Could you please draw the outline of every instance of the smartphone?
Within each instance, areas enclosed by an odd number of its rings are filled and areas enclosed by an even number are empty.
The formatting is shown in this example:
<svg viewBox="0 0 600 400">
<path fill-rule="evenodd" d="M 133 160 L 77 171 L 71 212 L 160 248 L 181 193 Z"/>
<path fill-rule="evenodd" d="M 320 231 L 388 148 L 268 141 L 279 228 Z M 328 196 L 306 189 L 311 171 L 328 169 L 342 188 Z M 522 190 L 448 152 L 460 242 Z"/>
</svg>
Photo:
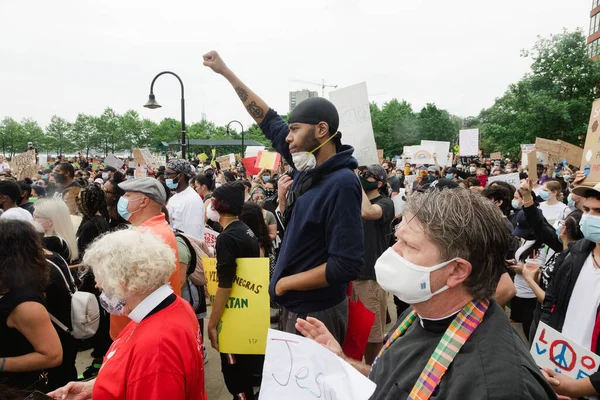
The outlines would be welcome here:
<svg viewBox="0 0 600 400">
<path fill-rule="evenodd" d="M 35 391 L 27 396 L 24 400 L 39 400 L 52 399 L 52 398 L 41 392 L 36 390 L 37 391 Z"/>
</svg>

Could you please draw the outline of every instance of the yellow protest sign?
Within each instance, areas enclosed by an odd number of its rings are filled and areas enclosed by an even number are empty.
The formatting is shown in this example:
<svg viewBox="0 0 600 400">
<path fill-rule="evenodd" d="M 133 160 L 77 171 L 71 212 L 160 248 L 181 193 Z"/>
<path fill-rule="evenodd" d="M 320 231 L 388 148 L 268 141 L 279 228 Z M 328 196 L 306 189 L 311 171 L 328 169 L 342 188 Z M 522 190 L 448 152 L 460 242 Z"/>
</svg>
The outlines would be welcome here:
<svg viewBox="0 0 600 400">
<path fill-rule="evenodd" d="M 236 354 L 265 354 L 266 347 L 267 333 L 270 326 L 270 312 L 268 287 L 269 283 L 269 258 L 243 258 L 236 260 L 237 264 L 236 275 L 227 304 L 218 326 L 218 339 L 220 352 Z M 206 286 L 212 302 L 218 287 L 218 280 L 215 258 L 203 258 L 203 264 L 207 282 Z"/>
<path fill-rule="evenodd" d="M 259 151 L 255 165 L 256 168 L 270 170 L 276 170 L 280 162 L 281 158 L 280 154 L 275 152 Z"/>
<path fill-rule="evenodd" d="M 207 160 L 208 158 L 208 156 L 204 153 L 199 153 L 197 156 L 197 157 L 199 160 L 199 161 L 203 162 Z"/>
</svg>

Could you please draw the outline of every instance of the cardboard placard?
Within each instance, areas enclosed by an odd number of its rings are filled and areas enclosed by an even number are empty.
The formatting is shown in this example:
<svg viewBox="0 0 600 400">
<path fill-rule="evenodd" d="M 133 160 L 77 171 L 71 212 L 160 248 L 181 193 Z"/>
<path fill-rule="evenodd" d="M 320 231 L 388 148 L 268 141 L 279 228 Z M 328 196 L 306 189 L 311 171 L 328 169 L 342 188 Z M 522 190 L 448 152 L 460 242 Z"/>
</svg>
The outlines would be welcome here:
<svg viewBox="0 0 600 400">
<path fill-rule="evenodd" d="M 259 169 L 272 170 L 277 170 L 281 160 L 281 155 L 275 152 L 259 151 L 257 156 L 256 161 L 255 167 Z"/>
<path fill-rule="evenodd" d="M 537 168 L 538 160 L 536 151 L 535 150 L 528 153 L 527 154 L 527 158 L 528 174 L 529 180 L 530 178 L 533 184 L 534 184 L 538 182 L 539 178 L 537 175 Z"/>
<path fill-rule="evenodd" d="M 380 165 L 383 162 L 384 158 L 384 150 L 381 149 L 377 149 L 377 153 Z"/>
<path fill-rule="evenodd" d="M 106 165 L 119 169 L 123 167 L 123 161 L 119 159 L 113 154 L 109 154 L 104 160 Z"/>
<path fill-rule="evenodd" d="M 502 153 L 498 152 L 495 152 L 490 154 L 490 159 L 493 160 L 501 160 L 502 158 Z"/>
<path fill-rule="evenodd" d="M 374 136 L 371 118 L 369 97 L 366 83 L 363 82 L 358 84 L 330 92 L 329 96 L 331 101 L 335 106 L 339 115 L 339 125 L 338 130 L 343 133 L 343 138 L 344 144 L 351 145 L 354 149 L 354 156 L 358 161 L 358 166 L 364 166 L 378 163 L 377 148 Z"/>
<path fill-rule="evenodd" d="M 459 151 L 460 156 L 477 156 L 479 153 L 479 129 L 470 129 L 466 130 L 460 130 L 459 135 Z"/>
<path fill-rule="evenodd" d="M 539 151 L 548 153 L 549 155 L 553 155 L 558 156 L 560 153 L 560 143 L 557 141 L 542 138 L 536 137 L 535 148 Z"/>
<path fill-rule="evenodd" d="M 37 173 L 36 162 L 35 150 L 31 150 L 24 153 L 14 155 L 10 162 L 11 173 L 17 177 L 17 180 L 22 180 L 33 177 Z"/>
<path fill-rule="evenodd" d="M 221 170 L 224 171 L 230 171 L 231 169 L 230 156 L 228 155 L 223 156 L 217 157 L 216 161 L 218 162 Z"/>
<path fill-rule="evenodd" d="M 549 368 L 557 372 L 576 380 L 586 378 L 598 370 L 600 363 L 600 356 L 584 348 L 549 326 L 543 322 L 540 321 L 530 352 L 534 360 L 540 368 Z"/>
<path fill-rule="evenodd" d="M 584 149 L 581 162 L 581 167 L 586 175 L 583 185 L 588 186 L 593 186 L 600 182 L 600 103 L 600 99 L 596 99 L 593 103 Z"/>
<path fill-rule="evenodd" d="M 581 160 L 583 155 L 583 149 L 579 147 L 563 141 L 559 140 L 558 141 L 560 144 L 560 148 L 559 161 L 562 163 L 566 158 L 568 165 L 572 165 L 576 167 L 580 168 L 581 164 Z"/>
<path fill-rule="evenodd" d="M 218 333 L 219 351 L 223 353 L 238 354 L 265 354 L 267 342 L 267 333 L 270 326 L 270 309 L 268 288 L 269 284 L 269 258 L 242 258 L 236 260 L 236 275 L 231 289 L 230 296 L 218 325 Z M 218 286 L 216 262 L 215 258 L 202 257 L 207 286 L 208 295 L 215 297 Z"/>
</svg>

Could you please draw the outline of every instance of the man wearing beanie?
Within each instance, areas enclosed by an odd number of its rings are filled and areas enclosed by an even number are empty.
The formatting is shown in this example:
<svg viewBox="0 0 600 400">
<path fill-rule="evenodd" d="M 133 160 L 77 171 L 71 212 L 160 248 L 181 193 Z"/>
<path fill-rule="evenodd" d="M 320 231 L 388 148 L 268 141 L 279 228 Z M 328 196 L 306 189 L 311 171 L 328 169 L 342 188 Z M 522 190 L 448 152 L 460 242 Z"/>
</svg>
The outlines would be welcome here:
<svg viewBox="0 0 600 400">
<path fill-rule="evenodd" d="M 236 259 L 260 257 L 260 253 L 258 241 L 251 229 L 243 222 L 238 219 L 244 204 L 244 185 L 239 182 L 228 182 L 215 189 L 212 195 L 212 201 L 209 206 L 219 215 L 219 223 L 224 229 L 217 237 L 215 250 L 217 262 L 218 289 L 215 296 L 208 326 L 208 334 L 212 347 L 219 351 L 217 328 L 230 296 L 231 291 L 237 268 Z M 261 375 L 264 358 L 262 355 L 221 354 L 222 373 L 227 387 L 235 399 L 253 399 L 254 374 Z"/>
<path fill-rule="evenodd" d="M 243 83 L 225 64 L 216 51 L 204 55 L 204 65 L 223 76 L 230 82 L 249 113 L 275 148 L 293 168 L 293 182 L 288 195 L 285 213 L 286 229 L 277 264 L 271 280 L 269 291 L 273 299 L 282 306 L 280 329 L 296 334 L 296 318 L 310 316 L 321 320 L 340 343 L 344 341 L 347 326 L 348 308 L 346 289 L 349 282 L 358 278 L 363 263 L 364 242 L 361 212 L 362 190 L 359 182 L 353 171 L 358 165 L 353 155 L 354 148 L 341 144 L 341 134 L 338 130 L 339 118 L 335 105 L 323 98 L 310 98 L 300 103 L 290 114 L 289 125 L 272 109 Z"/>
<path fill-rule="evenodd" d="M 173 159 L 168 164 L 165 173 L 165 181 L 168 188 L 177 192 L 171 197 L 167 204 L 171 227 L 176 231 L 188 234 L 198 239 L 204 239 L 204 217 L 205 213 L 203 199 L 189 185 L 189 181 L 193 174 L 190 163 L 186 160 L 180 159 Z"/>
</svg>

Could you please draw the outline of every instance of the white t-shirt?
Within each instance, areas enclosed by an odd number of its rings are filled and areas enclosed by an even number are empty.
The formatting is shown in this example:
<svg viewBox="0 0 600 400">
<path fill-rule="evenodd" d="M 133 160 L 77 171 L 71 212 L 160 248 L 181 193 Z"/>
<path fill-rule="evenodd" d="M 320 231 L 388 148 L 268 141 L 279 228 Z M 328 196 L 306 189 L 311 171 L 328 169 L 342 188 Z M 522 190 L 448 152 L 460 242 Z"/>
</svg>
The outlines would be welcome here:
<svg viewBox="0 0 600 400">
<path fill-rule="evenodd" d="M 596 319 L 596 314 L 600 301 L 600 270 L 596 269 L 593 264 L 591 253 L 586 260 L 579 275 L 570 299 L 562 331 L 562 334 L 574 341 L 586 349 L 591 349 L 593 331 Z"/>
<path fill-rule="evenodd" d="M 204 236 L 204 202 L 194 189 L 188 186 L 185 190 L 171 197 L 167 205 L 167 209 L 169 213 L 170 223 L 171 227 L 190 235 L 198 239 L 202 240 Z"/>
<path fill-rule="evenodd" d="M 559 220 L 564 220 L 570 212 L 568 206 L 561 202 L 549 206 L 547 202 L 542 202 L 539 207 L 547 221 L 552 225 Z"/>
<path fill-rule="evenodd" d="M 33 220 L 31 213 L 24 209 L 19 207 L 15 207 L 6 211 L 0 215 L 0 218 L 7 219 L 12 219 L 21 220 L 29 222 L 32 222 Z"/>
<path fill-rule="evenodd" d="M 517 274 L 514 279 L 514 283 L 516 291 L 516 297 L 525 299 L 536 298 L 535 292 L 531 288 L 521 274 Z M 521 260 L 523 253 L 531 248 L 535 244 L 536 240 L 529 240 L 523 242 L 521 246 L 515 253 L 515 258 L 518 263 L 524 263 L 525 260 Z M 543 262 L 545 262 L 544 254 L 539 249 L 535 249 L 537 254 L 536 259 L 540 260 Z"/>
</svg>

